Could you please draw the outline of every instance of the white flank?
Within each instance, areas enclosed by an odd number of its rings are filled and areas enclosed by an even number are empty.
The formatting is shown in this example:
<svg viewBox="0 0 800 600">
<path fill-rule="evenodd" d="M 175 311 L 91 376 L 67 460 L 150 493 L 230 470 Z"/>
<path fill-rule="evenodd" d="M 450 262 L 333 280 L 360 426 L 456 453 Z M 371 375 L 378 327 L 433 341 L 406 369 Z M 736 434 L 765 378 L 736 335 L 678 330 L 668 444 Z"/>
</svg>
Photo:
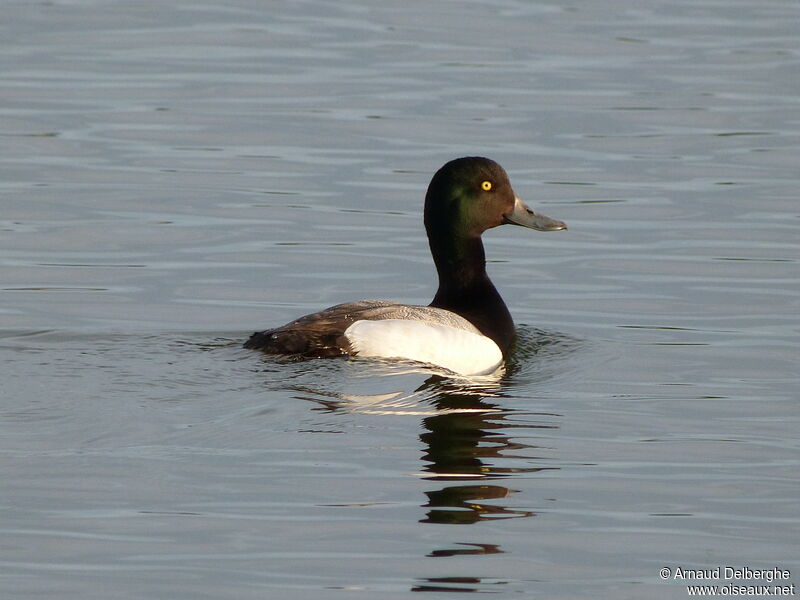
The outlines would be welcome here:
<svg viewBox="0 0 800 600">
<path fill-rule="evenodd" d="M 354 322 L 344 333 L 355 354 L 365 357 L 404 359 L 435 365 L 461 375 L 482 375 L 492 373 L 503 361 L 502 353 L 496 343 L 488 337 L 462 329 L 411 319 L 384 319 L 380 320 L 362 320 Z"/>
</svg>

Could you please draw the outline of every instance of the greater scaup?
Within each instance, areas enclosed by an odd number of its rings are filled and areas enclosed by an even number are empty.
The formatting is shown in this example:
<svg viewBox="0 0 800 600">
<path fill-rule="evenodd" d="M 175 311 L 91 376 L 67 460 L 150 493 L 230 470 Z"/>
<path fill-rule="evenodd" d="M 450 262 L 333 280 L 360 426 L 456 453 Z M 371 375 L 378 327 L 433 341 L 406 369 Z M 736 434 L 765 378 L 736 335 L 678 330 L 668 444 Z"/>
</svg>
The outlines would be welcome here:
<svg viewBox="0 0 800 600">
<path fill-rule="evenodd" d="M 508 223 L 543 231 L 567 229 L 565 223 L 534 212 L 516 196 L 504 169 L 494 161 L 481 157 L 464 157 L 448 162 L 432 178 L 425 197 L 424 222 L 439 280 L 437 293 L 429 306 L 414 306 L 376 300 L 366 300 L 341 304 L 302 317 L 283 326 L 253 334 L 243 346 L 275 354 L 292 354 L 316 357 L 347 355 L 410 360 L 435 365 L 461 375 L 490 374 L 499 367 L 511 348 L 515 335 L 513 321 L 507 307 L 486 273 L 484 249 L 480 235 L 489 228 Z"/>
</svg>

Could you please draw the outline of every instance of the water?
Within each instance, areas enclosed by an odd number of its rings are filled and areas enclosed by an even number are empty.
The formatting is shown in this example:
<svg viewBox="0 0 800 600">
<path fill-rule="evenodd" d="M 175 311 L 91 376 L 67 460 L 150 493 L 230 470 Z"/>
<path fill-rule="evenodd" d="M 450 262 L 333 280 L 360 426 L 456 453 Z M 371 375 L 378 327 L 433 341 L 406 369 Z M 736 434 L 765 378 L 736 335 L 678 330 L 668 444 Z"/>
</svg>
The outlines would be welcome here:
<svg viewBox="0 0 800 600">
<path fill-rule="evenodd" d="M 318 2 L 105 2 L 82 0 L 30 3 L 11 0 L 0 25 L 0 377 L 0 591 L 8 598 L 367 598 L 416 592 L 489 593 L 522 598 L 683 598 L 689 581 L 659 578 L 660 568 L 783 568 L 798 573 L 798 374 L 800 315 L 798 7 L 792 0 L 647 2 L 625 8 L 614 2 Z M 451 157 L 482 153 L 503 163 L 522 199 L 570 225 L 570 231 L 546 234 L 504 227 L 485 236 L 490 272 L 519 325 L 520 347 L 502 379 L 450 380 L 425 369 L 360 360 L 296 361 L 264 357 L 239 347 L 248 333 L 338 302 L 368 297 L 429 302 L 436 283 L 421 224 L 421 201 L 431 173 Z"/>
</svg>

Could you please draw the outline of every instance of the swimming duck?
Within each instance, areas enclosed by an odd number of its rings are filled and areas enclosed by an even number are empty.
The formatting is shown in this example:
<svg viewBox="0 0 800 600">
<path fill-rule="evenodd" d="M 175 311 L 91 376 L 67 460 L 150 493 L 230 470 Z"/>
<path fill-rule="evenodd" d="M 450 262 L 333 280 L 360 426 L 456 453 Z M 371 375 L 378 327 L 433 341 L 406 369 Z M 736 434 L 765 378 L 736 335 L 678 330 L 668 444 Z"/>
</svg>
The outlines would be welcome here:
<svg viewBox="0 0 800 600">
<path fill-rule="evenodd" d="M 503 300 L 486 273 L 482 232 L 503 224 L 513 224 L 542 231 L 565 230 L 565 223 L 534 212 L 516 196 L 504 169 L 494 161 L 483 157 L 465 157 L 450 161 L 435 173 L 428 187 L 424 208 L 424 222 L 439 281 L 437 293 L 429 306 L 414 306 L 379 300 L 365 300 L 340 304 L 302 317 L 285 325 L 253 334 L 243 346 L 273 354 L 290 354 L 314 357 L 327 357 L 343 355 L 392 359 L 402 359 L 431 364 L 460 375 L 491 374 L 501 365 L 511 349 L 515 336 L 513 320 Z"/>
</svg>

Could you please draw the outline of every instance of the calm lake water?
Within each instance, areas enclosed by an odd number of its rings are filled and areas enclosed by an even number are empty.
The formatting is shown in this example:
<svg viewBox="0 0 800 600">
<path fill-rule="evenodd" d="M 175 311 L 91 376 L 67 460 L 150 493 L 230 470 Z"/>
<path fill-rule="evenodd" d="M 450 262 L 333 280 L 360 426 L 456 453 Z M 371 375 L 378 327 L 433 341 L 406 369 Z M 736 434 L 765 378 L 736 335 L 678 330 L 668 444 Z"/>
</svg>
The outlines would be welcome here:
<svg viewBox="0 0 800 600">
<path fill-rule="evenodd" d="M 544 1 L 340 2 L 6 0 L 0 28 L 0 590 L 2 598 L 115 599 L 401 598 L 416 592 L 490 593 L 517 598 L 685 598 L 690 581 L 674 579 L 675 568 L 787 569 L 799 584 L 800 408 L 800 5 L 794 0 Z M 571 228 L 555 234 L 502 227 L 485 235 L 490 273 L 519 324 L 519 348 L 502 379 L 453 380 L 412 365 L 353 360 L 295 361 L 265 357 L 239 346 L 249 333 L 338 302 L 368 297 L 427 304 L 437 285 L 421 222 L 423 194 L 432 173 L 450 158 L 486 154 L 505 166 L 520 197 Z"/>
</svg>

